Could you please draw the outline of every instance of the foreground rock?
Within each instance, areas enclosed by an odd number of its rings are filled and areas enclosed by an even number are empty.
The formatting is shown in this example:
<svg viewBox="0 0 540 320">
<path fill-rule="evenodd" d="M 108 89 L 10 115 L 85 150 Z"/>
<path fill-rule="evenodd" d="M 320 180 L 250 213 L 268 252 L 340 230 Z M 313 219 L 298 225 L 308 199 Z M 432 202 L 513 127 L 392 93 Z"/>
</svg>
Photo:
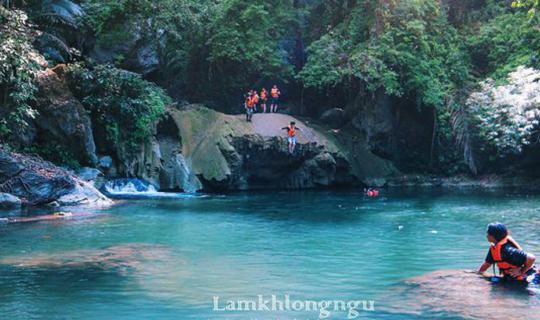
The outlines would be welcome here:
<svg viewBox="0 0 540 320">
<path fill-rule="evenodd" d="M 106 205 L 112 202 L 90 184 L 80 179 L 67 171 L 37 157 L 21 155 L 22 154 L 12 153 L 0 148 L 0 192 L 4 192 L 19 197 L 24 204 L 29 205 L 40 205 L 52 203 L 59 205 Z"/>
<path fill-rule="evenodd" d="M 141 177 L 149 181 L 162 190 L 180 189 L 186 191 L 206 190 L 213 191 L 260 189 L 271 188 L 294 189 L 345 186 L 357 186 L 376 183 L 383 183 L 387 177 L 394 175 L 396 171 L 390 163 L 372 154 L 362 144 L 363 140 L 344 130 L 338 131 L 306 123 L 287 115 L 277 114 L 256 114 L 251 123 L 245 122 L 243 116 L 226 115 L 200 106 L 190 106 L 180 110 L 170 109 L 165 119 L 158 125 L 155 137 L 145 145 L 140 154 L 135 158 L 121 159 L 120 170 L 124 175 Z M 287 126 L 292 121 L 296 121 L 298 127 L 302 130 L 298 135 L 298 144 L 293 156 L 288 153 L 286 131 L 280 128 Z"/>
<path fill-rule="evenodd" d="M 10 194 L 4 193 L 0 193 L 0 209 L 15 209 L 20 208 L 21 204 L 21 200 L 18 198 Z"/>
<path fill-rule="evenodd" d="M 441 270 L 408 280 L 393 291 L 394 296 L 384 298 L 392 307 L 387 311 L 391 313 L 416 315 L 421 314 L 428 318 L 437 318 L 442 314 L 459 318 L 472 319 L 532 319 L 532 315 L 540 315 L 540 301 L 538 296 L 534 294 L 534 289 L 530 290 L 522 287 L 509 287 L 502 284 L 493 284 L 481 276 L 471 271 L 455 270 Z"/>
</svg>

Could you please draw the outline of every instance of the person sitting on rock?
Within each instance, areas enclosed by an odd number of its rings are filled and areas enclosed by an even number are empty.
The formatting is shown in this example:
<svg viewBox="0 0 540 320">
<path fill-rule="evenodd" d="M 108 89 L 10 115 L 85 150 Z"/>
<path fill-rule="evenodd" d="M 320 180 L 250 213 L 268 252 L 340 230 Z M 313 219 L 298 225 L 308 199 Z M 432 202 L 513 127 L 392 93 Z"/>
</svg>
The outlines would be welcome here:
<svg viewBox="0 0 540 320">
<path fill-rule="evenodd" d="M 268 96 L 267 90 L 264 88 L 263 87 L 260 93 L 260 95 L 261 109 L 262 113 L 266 113 L 267 102 Z"/>
<path fill-rule="evenodd" d="M 499 269 L 499 273 L 502 275 L 504 280 L 519 281 L 528 281 L 537 283 L 540 277 L 537 273 L 534 267 L 535 258 L 533 255 L 522 250 L 518 243 L 511 237 L 505 225 L 499 222 L 488 224 L 487 233 L 487 239 L 491 244 L 490 249 L 484 262 L 480 267 L 478 272 L 483 275 L 495 262 Z M 500 278 L 494 278 L 498 280 Z"/>
<path fill-rule="evenodd" d="M 278 88 L 275 84 L 271 90 L 271 97 L 270 112 L 272 113 L 276 113 L 278 108 L 279 98 L 281 94 L 280 90 Z"/>
<path fill-rule="evenodd" d="M 296 131 L 302 131 L 300 128 L 296 127 L 295 121 L 291 121 L 289 126 L 281 128 L 283 129 L 281 130 L 287 130 L 288 136 L 288 145 L 289 153 L 293 155 L 294 151 L 296 143 Z"/>
</svg>

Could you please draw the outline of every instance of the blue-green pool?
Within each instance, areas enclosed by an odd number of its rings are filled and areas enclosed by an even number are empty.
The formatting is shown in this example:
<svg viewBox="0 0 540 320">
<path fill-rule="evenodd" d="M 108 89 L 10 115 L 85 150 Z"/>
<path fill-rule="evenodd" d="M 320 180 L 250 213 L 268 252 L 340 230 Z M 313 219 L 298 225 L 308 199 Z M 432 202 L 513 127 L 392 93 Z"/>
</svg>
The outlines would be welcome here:
<svg viewBox="0 0 540 320">
<path fill-rule="evenodd" d="M 485 226 L 494 220 L 507 223 L 516 239 L 528 250 L 540 256 L 540 196 L 509 192 L 384 192 L 379 199 L 368 199 L 354 191 L 328 192 L 274 192 L 147 200 L 130 200 L 104 210 L 93 210 L 94 216 L 77 219 L 0 225 L 0 319 L 319 319 L 320 311 L 216 311 L 214 297 L 219 297 L 218 309 L 224 308 L 226 301 L 257 299 L 258 295 L 283 299 L 286 294 L 293 300 L 375 300 L 375 311 L 362 311 L 357 319 L 460 319 L 468 317 L 450 312 L 430 314 L 429 308 L 419 313 L 410 313 L 405 310 L 394 313 L 387 308 L 401 302 L 393 294 L 403 280 L 439 269 L 476 269 L 487 253 L 488 245 L 485 239 Z M 335 312 L 327 319 L 347 319 L 347 313 Z M 513 299 L 539 299 L 526 295 L 518 295 Z M 538 316 L 538 309 L 531 309 L 531 319 Z"/>
</svg>

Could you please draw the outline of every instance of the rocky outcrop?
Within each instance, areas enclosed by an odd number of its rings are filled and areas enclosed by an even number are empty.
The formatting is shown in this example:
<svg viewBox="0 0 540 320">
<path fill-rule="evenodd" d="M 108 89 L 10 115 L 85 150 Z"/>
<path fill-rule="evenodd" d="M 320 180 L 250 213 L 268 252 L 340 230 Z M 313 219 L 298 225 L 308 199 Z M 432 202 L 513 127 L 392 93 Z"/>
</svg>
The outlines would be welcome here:
<svg viewBox="0 0 540 320">
<path fill-rule="evenodd" d="M 68 148 L 78 159 L 82 163 L 93 165 L 97 164 L 96 149 L 93 137 L 91 119 L 80 102 L 75 98 L 69 89 L 64 79 L 64 66 L 60 65 L 52 69 L 47 69 L 39 74 L 37 78 L 39 87 L 36 108 L 40 115 L 33 120 L 37 131 L 36 140 L 45 139 L 57 142 Z M 51 143 L 51 141 L 37 141 L 41 144 L 46 143 Z"/>
<path fill-rule="evenodd" d="M 353 135 L 348 131 L 331 130 L 319 125 L 305 123 L 288 115 L 278 114 L 256 114 L 251 123 L 245 122 L 243 116 L 226 115 L 200 106 L 190 106 L 180 109 L 169 109 L 166 117 L 157 127 L 156 135 L 142 148 L 140 154 L 136 158 L 120 160 L 127 176 L 144 178 L 162 190 L 175 190 L 194 191 L 203 189 L 209 191 L 265 189 L 271 188 L 298 189 L 345 186 L 380 185 L 385 183 L 386 178 L 395 174 L 396 170 L 390 163 L 372 154 L 364 144 L 365 140 Z M 298 135 L 298 144 L 294 153 L 289 155 L 285 131 L 280 128 L 287 126 L 291 121 L 295 121 L 301 130 Z"/>
<path fill-rule="evenodd" d="M 0 148 L 0 192 L 5 192 L 20 198 L 24 205 L 40 205 L 52 203 L 59 205 L 78 205 L 82 204 L 93 205 L 103 205 L 110 204 L 110 200 L 104 196 L 90 184 L 80 179 L 67 171 L 37 157 L 20 155 L 22 154 L 12 153 Z"/>
</svg>

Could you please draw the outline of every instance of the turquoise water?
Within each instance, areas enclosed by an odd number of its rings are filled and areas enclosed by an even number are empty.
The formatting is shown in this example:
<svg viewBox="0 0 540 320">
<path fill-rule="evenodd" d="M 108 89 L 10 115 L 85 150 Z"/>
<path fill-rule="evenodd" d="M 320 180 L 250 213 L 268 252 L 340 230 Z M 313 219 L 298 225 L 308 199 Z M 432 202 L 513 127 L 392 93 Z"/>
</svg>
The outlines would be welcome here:
<svg viewBox="0 0 540 320">
<path fill-rule="evenodd" d="M 219 296 L 218 308 L 223 308 L 227 300 L 256 299 L 258 294 L 269 298 L 273 293 L 281 300 L 286 293 L 293 300 L 375 300 L 375 311 L 362 311 L 357 319 L 429 319 L 438 318 L 463 319 L 464 315 L 448 313 L 431 314 L 428 309 L 414 315 L 404 310 L 395 314 L 387 309 L 401 301 L 390 296 L 405 279 L 439 269 L 476 269 L 488 252 L 484 226 L 495 220 L 507 223 L 523 246 L 540 256 L 540 196 L 509 192 L 487 193 L 450 193 L 434 192 L 421 194 L 388 192 L 378 199 L 366 199 L 358 192 L 281 192 L 148 200 L 130 200 L 108 209 L 96 211 L 92 217 L 30 223 L 0 225 L 0 318 L 11 319 L 318 319 L 320 311 L 215 311 L 213 297 Z M 347 319 L 346 313 L 335 312 L 328 319 Z M 518 295 L 515 299 L 538 299 L 525 295 Z"/>
</svg>

